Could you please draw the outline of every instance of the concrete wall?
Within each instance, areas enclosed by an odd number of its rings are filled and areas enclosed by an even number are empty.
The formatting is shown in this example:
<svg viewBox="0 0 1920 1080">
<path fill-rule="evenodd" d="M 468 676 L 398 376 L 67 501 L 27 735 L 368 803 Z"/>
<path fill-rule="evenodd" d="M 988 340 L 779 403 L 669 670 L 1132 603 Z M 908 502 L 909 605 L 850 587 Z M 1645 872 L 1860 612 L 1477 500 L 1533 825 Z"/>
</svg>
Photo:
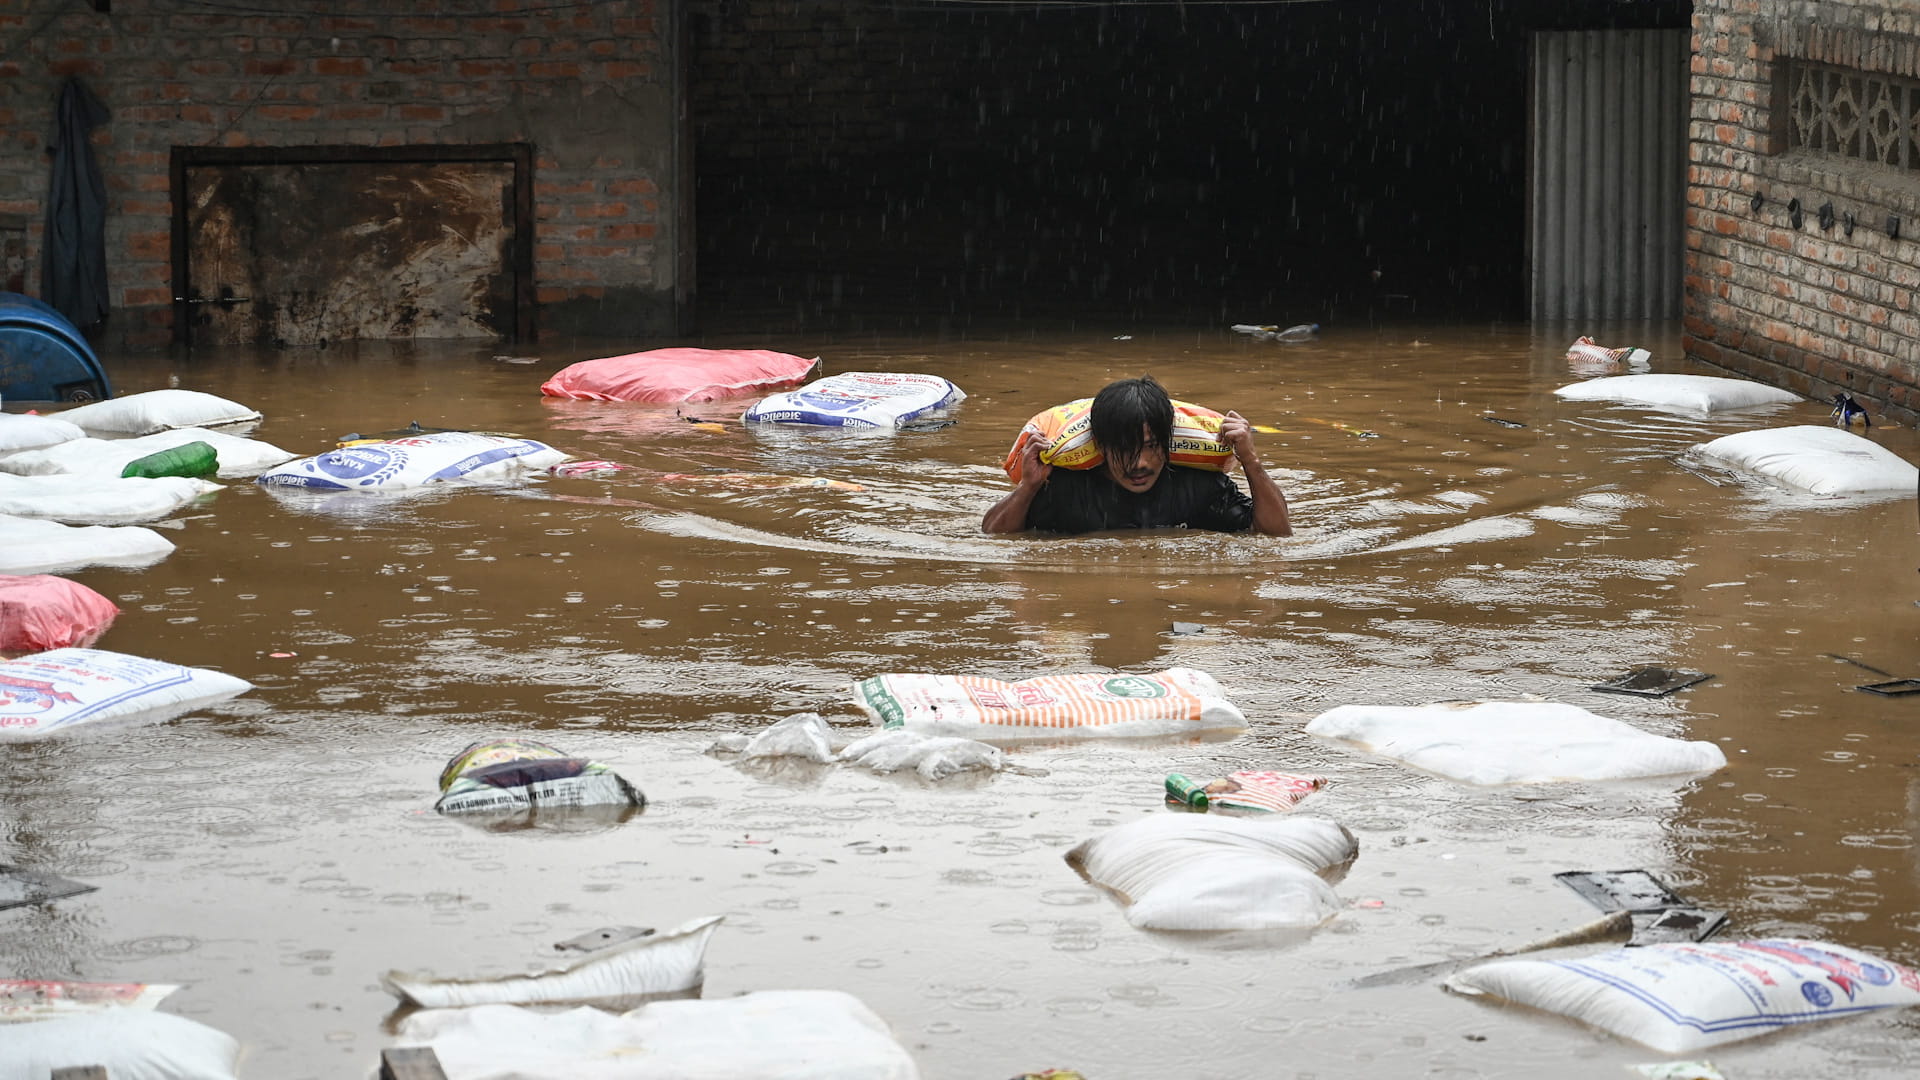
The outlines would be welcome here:
<svg viewBox="0 0 1920 1080">
<path fill-rule="evenodd" d="M 675 290 L 676 95 L 673 65 L 674 0 L 573 0 L 541 5 L 449 0 L 424 5 L 351 0 L 306 4 L 304 13 L 266 14 L 266 6 L 157 4 L 147 0 L 114 0 L 106 14 L 78 2 L 37 0 L 0 11 L 0 220 L 14 215 L 26 224 L 25 291 L 36 294 L 50 160 L 46 150 L 62 80 L 77 75 L 113 113 L 92 140 L 108 190 L 107 256 L 112 312 L 96 336 L 106 348 L 165 344 L 171 328 L 169 156 L 175 146 L 445 145 L 525 142 L 535 148 L 535 279 L 541 335 L 671 333 Z"/>
<path fill-rule="evenodd" d="M 1920 80 L 1920 17 L 1910 5 L 1858 0 L 1695 0 L 1684 347 L 1690 357 L 1823 399 L 1844 390 L 1896 423 L 1920 423 L 1920 314 L 1913 301 L 1920 270 L 1920 171 L 1788 145 L 1789 92 L 1782 79 L 1792 61 L 1808 61 L 1906 80 Z M 1822 226 L 1819 209 L 1832 205 L 1833 224 Z M 1794 225 L 1789 204 L 1797 198 L 1802 220 Z M 1889 218 L 1899 218 L 1899 236 L 1890 235 Z"/>
</svg>

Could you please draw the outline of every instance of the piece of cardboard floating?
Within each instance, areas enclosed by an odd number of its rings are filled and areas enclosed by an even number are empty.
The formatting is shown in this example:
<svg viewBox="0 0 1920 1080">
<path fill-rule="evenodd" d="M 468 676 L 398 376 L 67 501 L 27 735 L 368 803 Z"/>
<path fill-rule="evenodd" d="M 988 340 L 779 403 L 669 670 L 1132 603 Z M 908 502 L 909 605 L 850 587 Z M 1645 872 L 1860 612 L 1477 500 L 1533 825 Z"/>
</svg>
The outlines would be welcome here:
<svg viewBox="0 0 1920 1080">
<path fill-rule="evenodd" d="M 95 890 L 97 886 L 80 883 L 51 874 L 10 865 L 0 865 L 0 910 L 61 899 Z"/>
<path fill-rule="evenodd" d="M 1659 697 L 1713 678 L 1712 674 L 1677 670 L 1651 666 L 1637 668 L 1623 676 L 1590 686 L 1591 690 L 1651 697 Z"/>
<path fill-rule="evenodd" d="M 1699 942 L 1719 931 L 1727 921 L 1726 913 L 1696 907 L 1680 897 L 1646 870 L 1622 870 L 1618 871 L 1570 871 L 1558 873 L 1554 876 L 1602 912 L 1628 912 L 1632 921 L 1632 933 L 1627 944 L 1634 946 L 1673 942 Z"/>
</svg>

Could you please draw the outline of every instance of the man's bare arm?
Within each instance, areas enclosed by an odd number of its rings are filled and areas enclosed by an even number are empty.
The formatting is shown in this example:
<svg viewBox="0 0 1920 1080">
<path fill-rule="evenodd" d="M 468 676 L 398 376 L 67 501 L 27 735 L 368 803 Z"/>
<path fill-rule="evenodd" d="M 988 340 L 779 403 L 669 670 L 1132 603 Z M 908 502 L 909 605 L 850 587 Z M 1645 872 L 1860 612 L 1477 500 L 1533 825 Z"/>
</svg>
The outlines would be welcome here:
<svg viewBox="0 0 1920 1080">
<path fill-rule="evenodd" d="M 1008 533 L 1025 531 L 1028 527 L 1027 517 L 1033 501 L 1044 487 L 1053 467 L 1040 461 L 1038 441 L 1031 439 L 1023 449 L 1020 480 L 1013 491 L 999 501 L 984 514 L 981 525 L 982 531 L 988 533 Z"/>
<path fill-rule="evenodd" d="M 1253 528 L 1264 535 L 1292 536 L 1289 508 L 1285 497 L 1266 471 L 1254 446 L 1253 434 L 1250 424 L 1236 412 L 1228 411 L 1219 431 L 1220 440 L 1231 447 L 1242 468 L 1254 506 Z"/>
</svg>

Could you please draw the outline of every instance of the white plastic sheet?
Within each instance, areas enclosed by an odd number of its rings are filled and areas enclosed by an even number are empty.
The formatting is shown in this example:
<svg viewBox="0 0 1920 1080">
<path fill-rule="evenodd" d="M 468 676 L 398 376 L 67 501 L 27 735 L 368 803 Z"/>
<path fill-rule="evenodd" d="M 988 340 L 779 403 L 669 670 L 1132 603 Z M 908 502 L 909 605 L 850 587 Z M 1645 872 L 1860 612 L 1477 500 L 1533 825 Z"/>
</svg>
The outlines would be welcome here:
<svg viewBox="0 0 1920 1080">
<path fill-rule="evenodd" d="M 234 1069 L 239 1047 L 235 1039 L 221 1031 L 178 1016 L 134 1008 L 115 1008 L 89 1014 L 0 1026 L 0 1080 L 46 1080 L 54 1069 L 81 1066 L 103 1066 L 110 1080 L 235 1080 Z"/>
<path fill-rule="evenodd" d="M 785 717 L 752 736 L 739 751 L 742 759 L 793 757 L 822 764 L 834 761 L 839 748 L 848 743 L 846 736 L 836 731 L 816 713 L 801 713 Z"/>
<path fill-rule="evenodd" d="M 421 1012 L 404 1020 L 396 1042 L 402 1046 L 430 1045 L 450 1080 L 919 1080 L 917 1066 L 878 1016 L 855 997 L 836 990 L 760 991 L 721 1000 L 658 1001 L 617 1017 L 588 1007 L 555 1014 L 504 1006 Z"/>
<path fill-rule="evenodd" d="M 1460 993 L 1489 995 L 1581 1021 L 1666 1053 L 1681 1054 L 1761 1035 L 1803 1023 L 1920 1004 L 1920 973 L 1845 946 L 1795 939 L 1768 939 L 1708 944 L 1665 944 L 1616 949 L 1576 960 L 1499 960 L 1467 969 L 1448 980 L 1446 987 Z"/>
<path fill-rule="evenodd" d="M 99 722 L 155 721 L 251 690 L 249 682 L 224 673 L 104 650 L 65 647 L 0 663 L 0 740 L 33 738 Z"/>
<path fill-rule="evenodd" d="M 982 742 L 957 737 L 933 736 L 902 729 L 882 731 L 854 741 L 839 752 L 839 759 L 883 774 L 911 768 L 925 780 L 938 781 L 963 771 L 974 770 L 997 771 L 1005 766 L 1005 754 L 998 748 Z"/>
<path fill-rule="evenodd" d="M 218 475 L 225 478 L 248 477 L 296 456 L 270 443 L 199 428 L 180 428 L 135 438 L 113 439 L 84 438 L 44 449 L 0 456 L 0 471 L 21 475 L 90 474 L 119 478 L 127 463 L 158 452 L 198 441 L 214 447 L 219 462 Z"/>
<path fill-rule="evenodd" d="M 1323 876 L 1338 872 L 1357 855 L 1357 842 L 1346 828 L 1330 820 L 1300 816 L 1248 819 L 1171 812 L 1129 822 L 1075 847 L 1066 858 L 1092 881 L 1113 891 L 1127 904 L 1127 921 L 1140 928 L 1195 931 L 1299 929 L 1315 927 L 1341 911 L 1341 901 Z"/>
<path fill-rule="evenodd" d="M 173 543 L 153 530 L 138 526 L 72 526 L 45 520 L 0 514 L 0 573 L 27 574 L 71 570 L 94 565 L 132 567 L 148 566 L 163 559 L 175 549 Z"/>
<path fill-rule="evenodd" d="M 70 409 L 59 413 L 58 417 L 89 432 L 140 436 L 180 428 L 218 426 L 261 420 L 261 414 L 250 407 L 209 393 L 173 388 L 131 394 Z"/>
<path fill-rule="evenodd" d="M 1767 477 L 1789 487 L 1819 495 L 1883 492 L 1914 493 L 1920 482 L 1920 469 L 1868 438 L 1837 427 L 1804 425 L 1736 433 L 1693 447 L 1690 452 L 1698 458 Z"/>
<path fill-rule="evenodd" d="M 220 490 L 220 485 L 203 480 L 183 477 L 123 478 L 102 474 L 24 476 L 0 473 L 0 514 L 57 521 L 77 525 L 118 525 L 155 521 L 165 517 L 202 495 Z"/>
<path fill-rule="evenodd" d="M 8 413 L 0 413 L 0 455 L 43 448 L 85 437 L 85 431 L 58 417 Z"/>
<path fill-rule="evenodd" d="M 1574 780 L 1612 780 L 1710 772 L 1726 765 L 1724 753 L 1712 743 L 1674 739 L 1652 734 L 1572 705 L 1547 702 L 1471 702 L 1414 706 L 1341 706 L 1321 714 L 1305 727 L 1308 734 L 1349 742 L 1373 752 L 1461 782 L 1480 785 L 1524 784 Z"/>
<path fill-rule="evenodd" d="M 403 1001 L 430 1009 L 487 1004 L 526 1004 L 610 1001 L 698 988 L 704 978 L 704 953 L 723 916 L 708 916 L 686 922 L 672 930 L 600 951 L 573 965 L 532 975 L 491 978 L 447 978 L 420 972 L 388 972 L 382 979 L 383 987 Z"/>
<path fill-rule="evenodd" d="M 1567 400 L 1616 402 L 1664 407 L 1704 413 L 1766 405 L 1798 402 L 1802 399 L 1792 392 L 1757 382 L 1708 376 L 1673 374 L 1633 374 L 1598 378 L 1563 386 L 1555 390 L 1556 395 Z"/>
</svg>

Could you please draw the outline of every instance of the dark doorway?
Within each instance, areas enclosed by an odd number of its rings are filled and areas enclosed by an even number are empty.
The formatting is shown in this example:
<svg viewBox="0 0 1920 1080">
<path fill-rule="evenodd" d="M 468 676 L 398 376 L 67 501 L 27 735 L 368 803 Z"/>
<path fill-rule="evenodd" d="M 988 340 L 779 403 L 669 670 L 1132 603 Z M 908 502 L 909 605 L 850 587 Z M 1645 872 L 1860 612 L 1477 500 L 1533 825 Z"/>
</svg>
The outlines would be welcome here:
<svg viewBox="0 0 1920 1080">
<path fill-rule="evenodd" d="M 483 147 L 330 147 L 233 149 L 176 148 L 173 161 L 176 340 L 188 344 L 324 345 L 333 341 L 468 338 L 524 340 L 532 336 L 531 153 L 522 145 Z"/>
<path fill-rule="evenodd" d="M 702 310 L 833 325 L 892 315 L 915 321 L 995 316 L 1090 315 L 1206 323 L 1524 317 L 1529 35 L 1550 28 L 1687 27 L 1687 0 L 1342 0 L 1318 3 L 876 4 L 855 0 L 691 0 Z"/>
</svg>

